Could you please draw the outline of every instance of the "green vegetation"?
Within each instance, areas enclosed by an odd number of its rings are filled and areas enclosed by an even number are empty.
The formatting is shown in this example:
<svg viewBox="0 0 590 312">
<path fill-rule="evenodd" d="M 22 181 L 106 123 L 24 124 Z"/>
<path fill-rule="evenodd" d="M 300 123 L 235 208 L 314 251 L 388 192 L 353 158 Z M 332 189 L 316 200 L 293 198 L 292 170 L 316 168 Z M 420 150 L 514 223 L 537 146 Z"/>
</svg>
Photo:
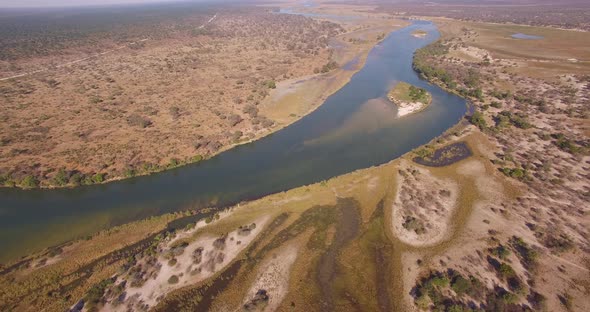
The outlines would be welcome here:
<svg viewBox="0 0 590 312">
<path fill-rule="evenodd" d="M 510 250 L 503 245 L 500 245 L 497 247 L 489 249 L 489 252 L 493 255 L 501 259 L 506 259 L 510 254 Z"/>
<path fill-rule="evenodd" d="M 502 168 L 501 171 L 507 176 L 515 179 L 522 180 L 526 179 L 527 177 L 527 172 L 525 169 L 517 168 Z"/>
<path fill-rule="evenodd" d="M 430 275 L 420 280 L 415 287 L 414 298 L 416 306 L 421 310 L 438 311 L 472 311 L 473 299 L 478 300 L 485 306 L 484 311 L 506 311 L 512 308 L 518 308 L 518 303 L 521 297 L 519 293 L 508 291 L 499 287 L 495 289 L 488 289 L 483 283 L 473 276 L 465 277 L 454 270 L 450 269 L 444 272 L 437 271 L 429 273 Z M 542 295 L 537 295 L 538 300 L 542 302 Z"/>
<path fill-rule="evenodd" d="M 485 119 L 483 114 L 481 112 L 475 111 L 469 119 L 469 120 L 472 124 L 476 126 L 481 130 L 485 130 L 487 127 L 487 123 Z"/>
<path fill-rule="evenodd" d="M 557 133 L 552 135 L 553 138 L 556 139 L 555 144 L 557 146 L 562 150 L 571 154 L 576 154 L 583 153 L 584 151 L 584 147 L 577 144 L 571 140 L 567 138 L 564 134 L 560 133 Z"/>
<path fill-rule="evenodd" d="M 105 176 L 107 176 L 103 173 L 97 173 L 92 176 L 92 182 L 97 184 L 102 183 L 105 181 Z"/>
<path fill-rule="evenodd" d="M 96 311 L 96 306 L 102 298 L 107 287 L 113 284 L 114 280 L 112 279 L 106 279 L 95 285 L 88 291 L 85 297 L 85 308 L 89 311 Z"/>
<path fill-rule="evenodd" d="M 338 68 L 339 66 L 337 62 L 333 61 L 329 61 L 329 62 L 322 66 L 322 68 L 315 68 L 314 71 L 315 74 L 322 73 L 326 73 Z"/>
<path fill-rule="evenodd" d="M 532 269 L 536 268 L 537 262 L 539 257 L 538 253 L 519 237 L 513 236 L 510 240 L 510 244 L 516 251 L 524 267 L 528 269 Z"/>
<path fill-rule="evenodd" d="M 168 279 L 168 283 L 171 284 L 176 284 L 180 281 L 179 280 L 178 276 L 174 275 L 173 275 Z"/>
<path fill-rule="evenodd" d="M 26 175 L 21 181 L 20 186 L 26 189 L 29 189 L 38 187 L 39 183 L 36 177 L 35 177 L 31 175 Z"/>
<path fill-rule="evenodd" d="M 528 121 L 526 117 L 520 114 L 513 114 L 508 111 L 501 111 L 496 117 L 496 127 L 506 127 L 511 124 L 521 129 L 528 129 L 532 127 L 532 124 Z"/>
<path fill-rule="evenodd" d="M 406 216 L 402 225 L 404 228 L 410 231 L 414 231 L 415 233 L 419 235 L 423 234 L 427 231 L 426 230 L 422 221 L 414 217 L 408 216 Z"/>
<path fill-rule="evenodd" d="M 276 89 L 276 82 L 273 80 L 268 80 L 270 81 L 266 81 L 264 84 L 267 88 L 272 89 Z"/>
<path fill-rule="evenodd" d="M 53 184 L 57 186 L 63 186 L 67 185 L 68 181 L 67 173 L 66 172 L 64 168 L 60 169 L 54 177 L 53 180 Z"/>
<path fill-rule="evenodd" d="M 393 87 L 388 94 L 388 98 L 395 103 L 400 101 L 405 102 L 419 102 L 425 104 L 430 104 L 432 97 L 425 89 L 414 86 L 404 82 L 400 82 Z"/>
<path fill-rule="evenodd" d="M 463 96 L 475 98 L 479 100 L 483 100 L 483 92 L 480 86 L 482 79 L 481 75 L 477 70 L 471 69 L 464 71 L 453 68 L 445 68 L 431 64 L 441 64 L 439 59 L 445 57 L 449 51 L 448 42 L 438 41 L 416 51 L 413 61 L 413 68 L 419 73 L 421 77 L 430 81 L 439 81 L 443 86 L 452 91 L 455 91 Z"/>
</svg>

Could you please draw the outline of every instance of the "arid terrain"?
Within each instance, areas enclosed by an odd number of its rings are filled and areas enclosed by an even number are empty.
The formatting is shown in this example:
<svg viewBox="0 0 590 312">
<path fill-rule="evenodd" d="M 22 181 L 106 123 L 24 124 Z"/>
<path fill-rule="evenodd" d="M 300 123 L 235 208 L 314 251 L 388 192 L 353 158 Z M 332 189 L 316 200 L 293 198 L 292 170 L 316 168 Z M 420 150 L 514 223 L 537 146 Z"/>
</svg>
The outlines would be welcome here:
<svg viewBox="0 0 590 312">
<path fill-rule="evenodd" d="M 293 122 L 318 106 L 326 97 L 341 87 L 361 65 L 369 50 L 382 35 L 406 23 L 389 19 L 365 19 L 339 25 L 325 20 L 320 21 L 293 14 L 275 14 L 275 7 L 214 8 L 179 13 L 172 9 L 140 23 L 141 12 L 109 28 L 96 30 L 84 24 L 89 29 L 81 34 L 55 27 L 40 51 L 31 48 L 40 39 L 45 15 L 41 15 L 38 25 L 31 26 L 27 37 L 7 38 L 2 54 L 0 90 L 2 94 L 0 153 L 0 185 L 26 188 L 76 186 L 147 174 L 202 160 L 238 144 L 262 137 Z M 87 13 L 94 23 L 107 23 L 108 16 Z M 64 17 L 62 22 L 67 25 L 77 23 L 82 13 Z M 109 39 L 124 37 L 115 42 Z"/>
<path fill-rule="evenodd" d="M 115 156 L 101 172 L 119 172 L 131 165 L 150 163 L 166 166 L 171 156 L 188 163 L 191 157 L 211 155 L 233 144 L 221 134 L 239 131 L 250 140 L 287 125 L 315 109 L 325 97 L 345 84 L 383 33 L 408 24 L 396 18 L 410 15 L 435 22 L 442 36 L 438 40 L 414 53 L 413 69 L 424 79 L 469 100 L 469 112 L 460 122 L 434 140 L 390 162 L 227 207 L 166 214 L 108 229 L 84 239 L 49 248 L 0 266 L 0 310 L 15 311 L 408 311 L 588 311 L 590 288 L 590 33 L 562 28 L 586 28 L 588 21 L 580 10 L 568 18 L 532 23 L 519 19 L 499 23 L 491 17 L 458 14 L 455 5 L 437 4 L 441 11 L 402 13 L 380 6 L 315 1 L 311 7 L 294 0 L 275 4 L 324 15 L 311 18 L 254 11 L 221 11 L 200 20 L 206 33 L 193 38 L 149 40 L 131 54 L 117 52 L 81 65 L 53 70 L 17 80 L 2 81 L 5 90 L 20 90 L 19 84 L 33 88 L 31 93 L 4 92 L 6 105 L 2 152 L 6 172 L 24 174 L 29 163 L 46 177 L 36 176 L 45 186 L 59 167 L 70 168 L 50 142 L 62 142 L 48 125 L 39 154 L 32 158 L 29 152 L 7 156 L 19 144 L 39 145 L 14 127 L 41 127 L 45 121 L 64 131 L 98 125 L 83 118 L 102 118 L 98 128 L 79 140 L 82 152 L 107 143 L 126 151 L 120 155 L 102 149 L 89 152 L 98 165 Z M 98 67 L 112 79 L 76 95 L 76 99 L 96 94 L 103 102 L 78 104 L 73 99 L 58 110 L 54 105 L 59 94 L 99 74 Z M 48 101 L 34 112 L 52 117 L 7 125 L 28 110 L 18 111 L 19 104 Z M 69 125 L 60 110 L 73 111 L 80 104 L 77 126 Z M 151 123 L 143 128 L 131 123 L 127 114 L 137 114 Z M 364 15 L 363 20 L 325 20 L 327 14 L 339 16 Z M 527 17 L 539 13 L 526 4 L 513 11 Z M 307 38 L 309 46 L 287 48 L 294 38 Z M 63 74 L 55 87 L 39 76 Z M 108 93 L 125 82 L 124 92 L 111 100 Z M 92 161 L 74 170 L 98 170 Z M 240 122 L 229 126 L 230 114 L 240 115 Z M 352 70 L 341 68 L 348 62 L 357 58 Z M 171 106 L 179 107 L 179 115 L 172 119 Z M 151 115 L 140 107 L 150 107 L 157 112 Z M 333 50 L 334 39 L 345 45 Z M 255 106 L 255 116 L 243 109 Z M 220 144 L 216 150 L 209 149 L 212 141 Z M 252 123 L 259 117 L 269 125 Z M 563 13 L 577 6 L 563 6 Z"/>
</svg>

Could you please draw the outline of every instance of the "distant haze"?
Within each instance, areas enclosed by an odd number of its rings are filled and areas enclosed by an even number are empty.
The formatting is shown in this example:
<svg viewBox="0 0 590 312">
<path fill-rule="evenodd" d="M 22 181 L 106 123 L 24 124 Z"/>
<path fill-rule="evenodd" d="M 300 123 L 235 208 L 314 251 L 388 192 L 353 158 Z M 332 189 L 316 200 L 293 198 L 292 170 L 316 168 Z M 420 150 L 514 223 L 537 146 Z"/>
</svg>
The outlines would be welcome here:
<svg viewBox="0 0 590 312">
<path fill-rule="evenodd" d="M 150 3 L 173 2 L 204 2 L 208 0 L 197 0 L 124 0 L 0 0 L 0 8 L 17 8 L 48 7 L 62 7 L 85 6 L 92 6 L 101 5 L 99 6 L 122 4 L 133 4 Z"/>
</svg>

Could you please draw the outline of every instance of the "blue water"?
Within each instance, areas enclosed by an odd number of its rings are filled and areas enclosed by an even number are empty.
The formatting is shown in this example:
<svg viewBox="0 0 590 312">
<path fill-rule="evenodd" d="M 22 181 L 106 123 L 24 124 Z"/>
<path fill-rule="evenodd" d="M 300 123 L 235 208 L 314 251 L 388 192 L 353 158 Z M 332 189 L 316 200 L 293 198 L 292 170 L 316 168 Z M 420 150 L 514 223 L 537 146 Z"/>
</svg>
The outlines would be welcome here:
<svg viewBox="0 0 590 312">
<path fill-rule="evenodd" d="M 15 189 L 0 189 L 0 261 L 92 233 L 104 228 L 168 212 L 212 206 L 222 206 L 309 184 L 360 169 L 388 162 L 433 139 L 458 122 L 466 111 L 466 101 L 420 79 L 412 69 L 412 58 L 415 50 L 437 39 L 440 34 L 431 22 L 414 21 L 412 25 L 391 33 L 371 51 L 363 68 L 351 78 L 350 82 L 330 97 L 317 110 L 284 129 L 255 142 L 237 147 L 201 163 L 153 175 L 100 185 L 71 189 L 26 191 Z M 368 101 L 385 97 L 389 89 L 395 81 L 405 81 L 428 90 L 433 96 L 433 103 L 422 112 L 399 119 L 395 117 L 395 106 L 385 106 L 386 110 L 374 110 Z M 420 28 L 428 33 L 425 39 L 414 38 L 411 33 Z"/>
<path fill-rule="evenodd" d="M 544 38 L 542 36 L 530 35 L 525 34 L 521 33 L 518 33 L 511 35 L 511 37 L 516 39 L 533 40 L 539 40 Z"/>
</svg>

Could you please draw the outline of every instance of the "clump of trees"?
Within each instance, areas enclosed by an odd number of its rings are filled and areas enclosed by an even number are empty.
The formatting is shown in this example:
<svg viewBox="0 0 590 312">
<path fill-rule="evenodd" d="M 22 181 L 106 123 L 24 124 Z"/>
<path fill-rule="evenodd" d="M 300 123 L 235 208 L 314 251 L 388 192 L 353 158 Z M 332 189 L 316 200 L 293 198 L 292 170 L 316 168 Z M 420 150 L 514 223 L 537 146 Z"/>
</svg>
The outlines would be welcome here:
<svg viewBox="0 0 590 312">
<path fill-rule="evenodd" d="M 521 129 L 528 129 L 534 127 L 523 114 L 514 114 L 508 111 L 501 111 L 496 117 L 496 126 L 500 128 L 505 127 L 511 124 Z"/>
<path fill-rule="evenodd" d="M 428 99 L 428 94 L 426 90 L 422 88 L 416 87 L 412 85 L 410 85 L 409 90 L 409 96 L 413 101 L 420 102 L 424 102 Z"/>
<path fill-rule="evenodd" d="M 316 68 L 314 69 L 314 73 L 318 74 L 319 73 L 326 73 L 338 68 L 339 66 L 337 62 L 333 61 L 329 61 L 328 63 L 322 66 L 322 68 Z"/>
<path fill-rule="evenodd" d="M 469 118 L 470 123 L 471 123 L 476 126 L 481 130 L 485 130 L 487 127 L 487 123 L 482 113 L 478 111 L 475 111 Z"/>
</svg>

